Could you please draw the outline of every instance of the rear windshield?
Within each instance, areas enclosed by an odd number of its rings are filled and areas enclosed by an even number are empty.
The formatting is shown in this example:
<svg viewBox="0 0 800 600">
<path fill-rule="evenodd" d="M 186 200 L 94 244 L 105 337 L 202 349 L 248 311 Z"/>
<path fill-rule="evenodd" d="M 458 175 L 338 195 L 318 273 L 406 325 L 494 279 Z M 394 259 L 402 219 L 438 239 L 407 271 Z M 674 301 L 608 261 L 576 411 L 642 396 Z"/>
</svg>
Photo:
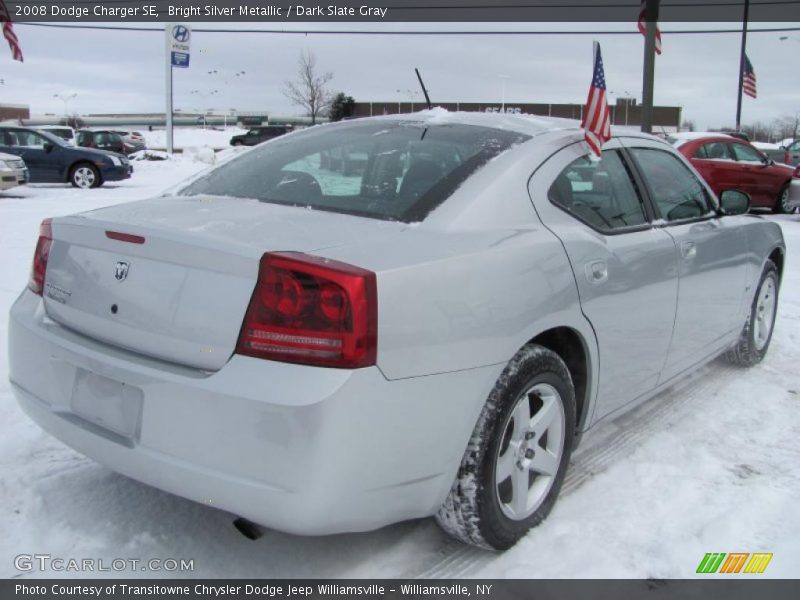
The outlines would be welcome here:
<svg viewBox="0 0 800 600">
<path fill-rule="evenodd" d="M 68 140 L 72 139 L 72 131 L 68 129 L 61 129 L 49 128 L 45 130 L 45 131 L 58 136 L 63 139 Z"/>
<path fill-rule="evenodd" d="M 252 198 L 268 203 L 291 205 L 382 219 L 410 222 L 421 221 L 435 208 L 447 199 L 459 185 L 489 160 L 530 137 L 516 132 L 461 124 L 430 124 L 408 121 L 382 121 L 331 126 L 313 127 L 287 137 L 280 137 L 237 158 L 195 181 L 180 193 L 187 195 L 210 195 Z"/>
</svg>

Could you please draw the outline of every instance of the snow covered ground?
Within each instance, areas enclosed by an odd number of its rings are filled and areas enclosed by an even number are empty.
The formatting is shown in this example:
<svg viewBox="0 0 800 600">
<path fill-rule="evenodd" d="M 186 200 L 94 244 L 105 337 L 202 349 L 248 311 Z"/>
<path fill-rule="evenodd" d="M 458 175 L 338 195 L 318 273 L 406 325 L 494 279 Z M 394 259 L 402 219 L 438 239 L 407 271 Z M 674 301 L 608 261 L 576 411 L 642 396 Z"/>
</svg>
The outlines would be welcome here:
<svg viewBox="0 0 800 600">
<path fill-rule="evenodd" d="M 180 149 L 195 147 L 208 147 L 218 150 L 230 147 L 230 140 L 232 136 L 246 133 L 247 129 L 232 127 L 216 129 L 208 128 L 204 129 L 200 126 L 193 127 L 174 127 L 173 140 L 174 147 Z M 161 149 L 166 149 L 166 130 L 149 131 L 140 129 L 148 148 Z"/>
<path fill-rule="evenodd" d="M 789 250 L 775 335 L 766 361 L 751 370 L 738 370 L 718 360 L 674 388 L 619 419 L 599 425 L 587 435 L 575 456 L 561 497 L 549 519 L 514 548 L 500 556 L 451 542 L 430 519 L 403 523 L 373 533 L 306 538 L 271 532 L 253 543 L 233 529 L 230 514 L 172 496 L 112 472 L 69 449 L 41 431 L 18 408 L 7 383 L 7 315 L 11 304 L 26 284 L 38 227 L 42 218 L 148 197 L 207 166 L 186 157 L 164 162 L 138 162 L 132 179 L 93 190 L 76 190 L 67 186 L 41 185 L 0 192 L 0 514 L 0 577 L 21 576 L 12 563 L 16 555 L 40 553 L 63 558 L 181 558 L 194 560 L 193 576 L 206 577 L 572 577 L 692 577 L 705 552 L 773 552 L 765 577 L 800 577 L 800 570 L 800 367 L 800 270 L 795 261 L 800 243 L 800 216 L 767 217 L 781 222 Z M 23 573 L 21 577 L 74 575 L 74 573 Z M 120 575 L 131 577 L 169 575 L 126 571 Z"/>
</svg>

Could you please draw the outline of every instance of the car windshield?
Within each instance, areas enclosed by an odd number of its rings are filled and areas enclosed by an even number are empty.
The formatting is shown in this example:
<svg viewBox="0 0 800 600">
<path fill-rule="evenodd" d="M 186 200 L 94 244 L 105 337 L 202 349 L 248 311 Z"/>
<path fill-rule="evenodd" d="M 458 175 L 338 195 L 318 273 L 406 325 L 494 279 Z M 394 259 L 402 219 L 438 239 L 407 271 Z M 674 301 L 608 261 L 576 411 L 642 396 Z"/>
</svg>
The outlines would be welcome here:
<svg viewBox="0 0 800 600">
<path fill-rule="evenodd" d="M 410 222 L 420 221 L 445 200 L 470 176 L 487 162 L 512 146 L 527 140 L 529 136 L 511 131 L 461 124 L 426 124 L 422 121 L 383 121 L 314 127 L 292 135 L 279 137 L 218 168 L 180 191 L 186 195 L 209 195 L 251 198 L 267 203 L 301 206 L 380 219 Z"/>
</svg>

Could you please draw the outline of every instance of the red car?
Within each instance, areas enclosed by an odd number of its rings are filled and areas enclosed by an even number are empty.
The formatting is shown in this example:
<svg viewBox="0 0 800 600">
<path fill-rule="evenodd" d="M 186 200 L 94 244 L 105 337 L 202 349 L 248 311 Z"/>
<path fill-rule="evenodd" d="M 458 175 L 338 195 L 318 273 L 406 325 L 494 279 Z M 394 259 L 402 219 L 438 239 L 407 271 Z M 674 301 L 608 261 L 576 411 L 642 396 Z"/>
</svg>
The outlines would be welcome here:
<svg viewBox="0 0 800 600">
<path fill-rule="evenodd" d="M 769 208 L 776 212 L 791 212 L 792 208 L 789 197 L 789 190 L 793 177 L 800 178 L 800 166 L 796 169 L 784 164 L 775 163 L 746 141 L 726 134 L 712 134 L 700 135 L 695 134 L 676 134 L 670 137 L 671 141 L 705 179 L 718 196 L 722 190 L 735 189 L 748 193 L 751 198 L 751 206 Z"/>
</svg>

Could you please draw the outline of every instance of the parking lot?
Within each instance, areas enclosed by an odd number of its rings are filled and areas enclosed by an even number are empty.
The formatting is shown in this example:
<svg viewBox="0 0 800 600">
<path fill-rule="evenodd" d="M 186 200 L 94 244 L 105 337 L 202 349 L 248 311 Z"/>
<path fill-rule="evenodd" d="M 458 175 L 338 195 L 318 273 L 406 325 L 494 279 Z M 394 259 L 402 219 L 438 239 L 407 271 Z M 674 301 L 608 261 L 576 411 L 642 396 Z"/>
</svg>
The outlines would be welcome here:
<svg viewBox="0 0 800 600">
<path fill-rule="evenodd" d="M 4 515 L 0 529 L 0 577 L 27 577 L 14 568 L 14 557 L 21 553 L 104 559 L 192 559 L 193 572 L 123 571 L 124 576 L 271 577 L 417 577 L 477 576 L 498 577 L 691 577 L 705 552 L 746 550 L 775 553 L 766 576 L 796 576 L 796 558 L 800 553 L 800 513 L 795 509 L 800 486 L 800 382 L 796 376 L 800 355 L 800 275 L 795 258 L 800 241 L 800 215 L 765 216 L 782 224 L 788 252 L 775 335 L 767 359 L 751 370 L 739 370 L 717 360 L 679 385 L 615 421 L 602 423 L 589 432 L 573 459 L 562 496 L 550 518 L 513 549 L 502 555 L 479 551 L 448 539 L 430 519 L 404 523 L 370 533 L 306 538 L 268 531 L 259 541 L 248 541 L 231 526 L 233 515 L 167 494 L 119 475 L 74 452 L 40 430 L 16 405 L 7 382 L 7 349 L 0 350 L 0 416 L 5 426 L 0 442 L 0 510 Z M 6 340 L 8 309 L 26 284 L 39 223 L 41 219 L 153 196 L 208 166 L 187 156 L 160 162 L 136 162 L 133 178 L 86 191 L 63 185 L 30 185 L 0 193 L 0 339 Z M 42 576 L 81 576 L 70 572 L 50 572 Z M 121 575 L 112 571 L 92 574 L 102 576 Z"/>
</svg>

